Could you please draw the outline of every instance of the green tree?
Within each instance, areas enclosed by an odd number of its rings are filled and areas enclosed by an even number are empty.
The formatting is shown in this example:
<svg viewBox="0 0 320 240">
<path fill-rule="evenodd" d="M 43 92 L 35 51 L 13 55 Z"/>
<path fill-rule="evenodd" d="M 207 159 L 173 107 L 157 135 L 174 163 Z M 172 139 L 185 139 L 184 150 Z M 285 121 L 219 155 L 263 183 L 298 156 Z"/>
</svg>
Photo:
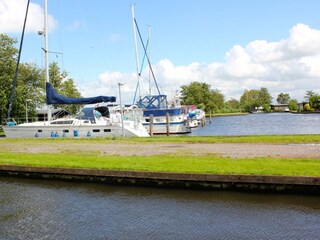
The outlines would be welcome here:
<svg viewBox="0 0 320 240">
<path fill-rule="evenodd" d="M 11 92 L 13 79 L 18 51 L 14 46 L 17 42 L 15 39 L 11 38 L 4 34 L 0 34 L 0 121 L 0 125 L 6 117 L 9 100 Z"/>
<path fill-rule="evenodd" d="M 288 103 L 288 107 L 290 111 L 297 111 L 298 109 L 298 103 L 296 99 L 290 99 Z"/>
<path fill-rule="evenodd" d="M 306 93 L 306 95 L 304 97 L 306 101 L 309 101 L 310 98 L 316 95 L 316 93 L 311 90 L 308 90 Z"/>
<path fill-rule="evenodd" d="M 244 111 L 250 112 L 255 110 L 256 108 L 263 107 L 265 111 L 269 111 L 270 103 L 271 105 L 272 98 L 267 89 L 268 88 L 262 88 L 259 90 L 245 90 L 243 94 L 240 99 L 240 103 L 241 107 Z"/>
<path fill-rule="evenodd" d="M 211 86 L 210 85 L 206 83 L 196 82 L 192 82 L 188 85 L 185 85 L 181 86 L 182 104 L 187 105 L 195 105 L 200 108 L 204 109 L 204 111 L 209 112 L 209 111 L 214 112 L 218 111 L 223 108 L 224 102 L 224 97 L 220 92 L 219 90 L 211 90 Z"/>
<path fill-rule="evenodd" d="M 290 99 L 290 95 L 287 93 L 281 93 L 278 95 L 277 102 L 279 104 L 288 104 L 288 103 Z"/>
<path fill-rule="evenodd" d="M 240 102 L 237 100 L 233 98 L 231 99 L 226 102 L 225 103 L 225 107 L 228 111 L 229 112 L 239 112 L 241 109 Z"/>
</svg>

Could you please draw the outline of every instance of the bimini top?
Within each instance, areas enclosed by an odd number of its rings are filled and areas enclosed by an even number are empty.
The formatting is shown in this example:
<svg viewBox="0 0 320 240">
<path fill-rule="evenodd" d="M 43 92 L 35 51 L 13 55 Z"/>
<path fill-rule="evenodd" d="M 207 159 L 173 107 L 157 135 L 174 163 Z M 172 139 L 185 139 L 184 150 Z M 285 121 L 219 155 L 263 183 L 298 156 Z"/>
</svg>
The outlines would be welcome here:
<svg viewBox="0 0 320 240">
<path fill-rule="evenodd" d="M 49 82 L 46 82 L 46 102 L 48 105 L 55 104 L 92 104 L 104 102 L 114 102 L 116 101 L 116 97 L 112 96 L 101 96 L 86 98 L 75 98 L 65 97 L 57 93 L 56 91 Z"/>
</svg>

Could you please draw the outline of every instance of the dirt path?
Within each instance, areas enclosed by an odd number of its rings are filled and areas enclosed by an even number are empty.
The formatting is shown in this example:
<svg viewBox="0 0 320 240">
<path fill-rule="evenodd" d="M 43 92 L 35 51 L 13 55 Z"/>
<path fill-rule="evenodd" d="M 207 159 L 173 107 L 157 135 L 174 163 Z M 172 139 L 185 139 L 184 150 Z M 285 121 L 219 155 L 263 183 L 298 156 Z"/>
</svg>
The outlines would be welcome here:
<svg viewBox="0 0 320 240">
<path fill-rule="evenodd" d="M 92 151 L 104 155 L 137 156 L 157 155 L 161 154 L 190 155 L 197 156 L 211 154 L 227 157 L 237 158 L 250 157 L 269 157 L 292 158 L 309 158 L 320 159 L 320 144 L 262 144 L 240 143 L 131 143 L 114 143 L 110 142 L 102 143 L 94 143 L 76 142 L 72 143 L 56 142 L 49 143 L 39 142 L 26 142 L 25 144 L 17 143 L 0 142 L 1 151 L 35 153 L 47 153 L 70 152 L 88 152 Z"/>
</svg>

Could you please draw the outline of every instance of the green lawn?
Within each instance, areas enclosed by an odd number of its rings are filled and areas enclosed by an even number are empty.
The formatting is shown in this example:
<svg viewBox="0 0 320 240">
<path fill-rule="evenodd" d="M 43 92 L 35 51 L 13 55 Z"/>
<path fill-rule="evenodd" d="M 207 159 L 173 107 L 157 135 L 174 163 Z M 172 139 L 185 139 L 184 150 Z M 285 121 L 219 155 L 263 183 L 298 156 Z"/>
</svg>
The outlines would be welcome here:
<svg viewBox="0 0 320 240">
<path fill-rule="evenodd" d="M 113 170 L 155 171 L 162 172 L 204 173 L 221 174 L 246 174 L 269 175 L 306 176 L 320 176 L 320 161 L 312 159 L 253 158 L 236 159 L 214 156 L 201 156 L 197 157 L 191 156 L 160 155 L 152 156 L 104 156 L 98 155 L 93 152 L 89 152 L 86 154 L 62 153 L 56 154 L 48 154 L 16 153 L 0 152 L 0 165 L 15 165 L 28 166 L 51 167 L 78 168 L 108 169 Z"/>
<path fill-rule="evenodd" d="M 147 171 L 170 172 L 201 173 L 226 174 L 246 174 L 269 175 L 306 176 L 320 176 L 320 159 L 298 158 L 300 159 L 266 157 L 262 158 L 245 158 L 241 159 L 237 158 L 220 157 L 215 155 L 191 156 L 183 153 L 166 155 L 140 156 L 113 156 L 103 155 L 99 152 L 82 150 L 81 152 L 70 151 L 59 153 L 24 153 L 13 152 L 1 146 L 7 143 L 24 146 L 28 144 L 47 143 L 53 144 L 58 143 L 71 143 L 75 142 L 84 144 L 88 143 L 92 144 L 99 143 L 107 144 L 111 142 L 117 144 L 127 143 L 134 144 L 142 144 L 152 142 L 164 142 L 181 143 L 186 142 L 227 143 L 272 143 L 276 144 L 291 143 L 320 143 L 320 135 L 278 135 L 276 136 L 255 136 L 233 137 L 191 137 L 183 136 L 173 137 L 135 138 L 125 139 L 119 138 L 115 139 L 107 138 L 60 139 L 0 139 L 0 161 L 0 165 L 13 165 L 30 166 L 53 167 L 80 168 L 106 169 L 121 170 Z"/>
</svg>

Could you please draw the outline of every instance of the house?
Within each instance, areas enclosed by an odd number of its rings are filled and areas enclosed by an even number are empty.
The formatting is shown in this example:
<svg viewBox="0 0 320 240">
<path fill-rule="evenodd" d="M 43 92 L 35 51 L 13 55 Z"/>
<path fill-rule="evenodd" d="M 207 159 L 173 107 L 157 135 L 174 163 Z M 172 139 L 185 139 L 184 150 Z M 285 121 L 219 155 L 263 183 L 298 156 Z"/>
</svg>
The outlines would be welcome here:
<svg viewBox="0 0 320 240">
<path fill-rule="evenodd" d="M 270 105 L 271 109 L 272 110 L 276 112 L 287 112 L 289 111 L 288 104 L 273 104 L 275 105 Z"/>
</svg>

